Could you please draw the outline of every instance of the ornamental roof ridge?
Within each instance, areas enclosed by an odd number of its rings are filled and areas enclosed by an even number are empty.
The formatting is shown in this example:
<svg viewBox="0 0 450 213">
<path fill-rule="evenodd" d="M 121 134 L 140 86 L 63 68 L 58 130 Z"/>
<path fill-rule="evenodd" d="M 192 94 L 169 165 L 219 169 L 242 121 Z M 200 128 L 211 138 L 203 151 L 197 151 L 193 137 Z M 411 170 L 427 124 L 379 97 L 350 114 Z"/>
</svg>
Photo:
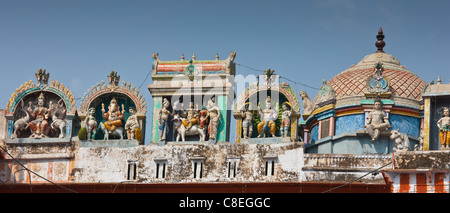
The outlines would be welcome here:
<svg viewBox="0 0 450 213">
<path fill-rule="evenodd" d="M 221 61 L 218 54 L 215 55 L 215 59 L 205 60 L 197 60 L 195 54 L 194 54 L 190 60 L 186 60 L 183 53 L 180 60 L 176 60 L 164 61 L 159 58 L 159 53 L 152 54 L 154 59 L 152 69 L 153 76 L 158 75 L 165 75 L 167 74 L 172 75 L 181 74 L 187 66 L 191 64 L 198 68 L 202 72 L 204 71 L 209 72 L 220 72 L 231 73 L 232 67 L 236 53 L 232 51 L 227 58 Z"/>
<path fill-rule="evenodd" d="M 46 73 L 45 69 L 39 69 L 35 75 L 37 80 L 37 84 L 30 80 L 21 85 L 12 93 L 11 97 L 7 103 L 6 112 L 10 112 L 12 113 L 15 107 L 18 100 L 29 93 L 36 91 L 46 91 L 56 93 L 63 98 L 65 103 L 68 110 L 68 113 L 75 114 L 76 108 L 76 103 L 74 95 L 70 89 L 62 83 L 53 79 L 48 84 L 49 73 Z"/>
<path fill-rule="evenodd" d="M 127 91 L 127 95 L 131 94 L 135 97 L 130 97 L 134 101 L 139 102 L 135 104 L 140 104 L 137 114 L 146 114 L 147 110 L 147 104 L 142 93 L 139 88 L 134 86 L 135 85 L 123 79 L 120 84 L 117 84 L 117 86 L 107 85 L 103 79 L 101 82 L 98 82 L 85 92 L 81 99 L 80 106 L 78 110 L 79 114 L 86 114 L 89 107 L 91 97 L 96 96 L 99 94 L 107 93 L 117 91 L 115 92 Z"/>
</svg>

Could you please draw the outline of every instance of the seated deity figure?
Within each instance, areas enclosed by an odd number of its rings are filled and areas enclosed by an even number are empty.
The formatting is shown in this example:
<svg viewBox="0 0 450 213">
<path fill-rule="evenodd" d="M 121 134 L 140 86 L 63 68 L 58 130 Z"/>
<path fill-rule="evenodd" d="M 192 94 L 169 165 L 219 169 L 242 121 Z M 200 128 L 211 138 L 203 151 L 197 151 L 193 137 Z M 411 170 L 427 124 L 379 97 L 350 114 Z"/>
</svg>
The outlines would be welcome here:
<svg viewBox="0 0 450 213">
<path fill-rule="evenodd" d="M 449 108 L 447 107 L 443 107 L 443 117 L 438 120 L 437 125 L 439 129 L 439 133 L 441 146 L 442 148 L 446 148 L 450 147 L 450 115 Z"/>
<path fill-rule="evenodd" d="M 246 104 L 244 110 L 241 115 L 243 120 L 242 123 L 243 131 L 243 135 L 245 139 L 250 138 L 253 132 L 253 122 L 254 118 L 250 103 L 248 104 Z"/>
<path fill-rule="evenodd" d="M 30 129 L 32 133 L 31 138 L 37 138 L 48 137 L 49 135 L 49 118 L 51 117 L 49 108 L 45 107 L 44 104 L 45 98 L 43 92 L 39 94 L 37 107 L 33 108 L 32 110 L 31 103 L 30 101 L 29 106 L 27 110 L 29 112 L 30 116 L 33 120 L 28 124 Z"/>
<path fill-rule="evenodd" d="M 186 130 L 188 130 L 194 125 L 198 123 L 198 114 L 197 110 L 194 109 L 194 103 L 192 102 L 189 103 L 189 107 L 185 112 L 184 108 L 182 114 L 184 115 L 182 116 L 186 118 L 182 120 L 183 124 L 186 128 Z"/>
<path fill-rule="evenodd" d="M 258 137 L 259 138 L 266 135 L 266 132 L 268 132 L 273 136 L 271 137 L 275 137 L 276 128 L 276 124 L 275 121 L 278 117 L 278 106 L 274 109 L 272 109 L 271 104 L 271 99 L 269 95 L 266 100 L 266 106 L 264 110 L 261 110 L 260 105 L 260 103 L 258 103 L 258 108 L 257 106 L 259 117 L 261 118 L 261 122 L 257 125 L 257 129 L 259 134 Z"/>
<path fill-rule="evenodd" d="M 95 116 L 95 109 L 94 107 L 90 107 L 88 111 L 88 117 L 87 115 L 84 121 L 85 127 L 87 130 L 87 139 L 90 140 L 95 139 L 95 137 L 97 129 L 98 124 L 94 116 Z"/>
<path fill-rule="evenodd" d="M 136 114 L 136 108 L 134 107 L 129 107 L 129 111 L 130 115 L 127 120 L 125 125 L 125 129 L 127 132 L 127 136 L 129 140 L 134 139 L 135 139 L 135 129 L 140 127 Z"/>
<path fill-rule="evenodd" d="M 122 103 L 122 111 L 121 111 L 116 99 L 113 97 L 108 108 L 108 112 L 105 112 L 104 105 L 102 102 L 102 108 L 103 118 L 107 120 L 104 124 L 105 127 L 108 132 L 111 133 L 115 131 L 117 127 L 121 127 L 122 125 L 122 121 L 120 121 L 124 119 L 124 115 L 125 111 Z"/>
<path fill-rule="evenodd" d="M 168 123 L 169 116 L 172 116 L 172 113 L 169 111 L 170 103 L 168 100 L 169 99 L 164 98 L 161 109 L 159 112 L 159 117 L 158 121 L 159 127 L 158 126 L 159 132 L 159 140 L 161 141 L 165 141 L 168 133 L 169 132 Z"/>
<path fill-rule="evenodd" d="M 365 128 L 367 132 L 371 138 L 372 141 L 375 141 L 380 135 L 381 131 L 386 130 L 390 127 L 389 121 L 384 111 L 382 111 L 382 106 L 381 99 L 377 96 L 374 101 L 374 107 L 372 111 L 368 114 L 367 121 Z"/>
<path fill-rule="evenodd" d="M 290 108 L 287 106 L 291 103 L 287 102 L 282 105 L 282 113 L 280 131 L 281 129 L 281 136 L 284 137 L 289 137 L 289 135 L 288 134 L 291 126 L 291 122 L 292 108 Z"/>
</svg>

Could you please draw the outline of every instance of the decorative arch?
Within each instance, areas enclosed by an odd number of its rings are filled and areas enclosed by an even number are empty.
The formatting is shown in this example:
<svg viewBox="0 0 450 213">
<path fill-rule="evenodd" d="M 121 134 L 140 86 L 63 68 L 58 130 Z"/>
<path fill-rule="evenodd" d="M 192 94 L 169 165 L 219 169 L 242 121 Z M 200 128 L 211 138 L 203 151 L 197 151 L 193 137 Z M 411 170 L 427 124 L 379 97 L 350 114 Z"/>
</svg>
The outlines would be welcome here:
<svg viewBox="0 0 450 213">
<path fill-rule="evenodd" d="M 234 105 L 234 111 L 238 111 L 242 110 L 247 100 L 252 96 L 258 93 L 259 91 L 270 90 L 283 94 L 292 105 L 292 107 L 295 112 L 296 113 L 300 113 L 300 102 L 292 88 L 286 83 L 281 83 L 281 85 L 271 85 L 273 86 L 262 85 L 258 86 L 256 82 L 251 84 L 246 88 L 244 92 L 240 94 L 237 100 Z"/>
<path fill-rule="evenodd" d="M 58 124 L 61 128 L 50 129 L 48 134 L 39 136 L 45 137 L 40 141 L 45 142 L 52 141 L 56 142 L 61 141 L 70 141 L 72 130 L 72 121 L 76 111 L 75 99 L 73 93 L 62 83 L 53 79 L 48 83 L 49 73 L 44 69 L 38 69 L 36 74 L 37 84 L 31 80 L 21 85 L 13 92 L 7 104 L 5 111 L 5 117 L 7 120 L 7 142 L 13 143 L 32 142 L 28 137 L 33 137 L 35 134 L 30 130 L 30 126 L 24 126 L 35 119 L 28 113 L 28 108 L 33 109 L 36 107 L 36 100 L 41 94 L 45 98 L 44 105 L 50 112 L 49 124 L 53 127 Z"/>
<path fill-rule="evenodd" d="M 145 124 L 147 108 L 147 104 L 142 94 L 139 89 L 129 82 L 122 80 L 119 85 L 120 76 L 116 72 L 112 71 L 107 75 L 109 84 L 108 85 L 103 81 L 94 85 L 82 96 L 79 108 L 78 109 L 78 113 L 81 123 L 81 127 L 85 126 L 84 121 L 88 115 L 89 109 L 91 107 L 95 108 L 95 119 L 99 125 L 106 121 L 101 115 L 102 104 L 104 103 L 106 109 L 114 96 L 120 106 L 125 103 L 124 109 L 125 109 L 124 117 L 122 121 L 122 126 L 125 127 L 125 124 L 130 116 L 129 106 L 135 108 L 137 121 L 140 127 L 139 130 L 141 132 L 138 141 L 142 143 L 145 136 Z M 103 133 L 99 132 L 94 139 L 99 140 L 103 139 Z M 128 133 L 124 133 L 124 138 L 128 137 Z"/>
<path fill-rule="evenodd" d="M 292 112 L 291 131 L 290 129 L 291 137 L 291 141 L 295 141 L 297 138 L 297 133 L 298 119 L 300 116 L 300 103 L 295 93 L 288 83 L 282 82 L 278 85 L 276 85 L 273 83 L 267 83 L 267 82 L 262 85 L 258 85 L 258 82 L 256 82 L 251 84 L 240 94 L 233 107 L 233 115 L 236 120 L 236 142 L 240 142 L 242 133 L 242 117 L 241 113 L 243 110 L 245 105 L 249 98 L 255 95 L 262 91 L 270 91 L 281 94 L 290 104 L 290 107 L 292 108 Z M 277 103 L 281 106 L 285 101 L 279 100 L 283 102 Z"/>
</svg>

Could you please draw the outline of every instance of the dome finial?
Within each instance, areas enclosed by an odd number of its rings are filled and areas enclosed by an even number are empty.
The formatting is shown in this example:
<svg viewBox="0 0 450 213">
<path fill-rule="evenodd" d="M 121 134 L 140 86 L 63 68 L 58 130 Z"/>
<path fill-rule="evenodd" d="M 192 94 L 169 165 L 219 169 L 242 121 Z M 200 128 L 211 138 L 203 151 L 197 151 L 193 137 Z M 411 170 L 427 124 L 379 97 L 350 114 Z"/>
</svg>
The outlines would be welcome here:
<svg viewBox="0 0 450 213">
<path fill-rule="evenodd" d="M 382 28 L 380 26 L 379 32 L 378 30 L 378 35 L 376 36 L 378 40 L 375 45 L 376 46 L 378 50 L 376 52 L 384 53 L 383 49 L 385 45 L 385 44 L 384 40 L 383 40 L 385 36 L 384 36 Z"/>
</svg>

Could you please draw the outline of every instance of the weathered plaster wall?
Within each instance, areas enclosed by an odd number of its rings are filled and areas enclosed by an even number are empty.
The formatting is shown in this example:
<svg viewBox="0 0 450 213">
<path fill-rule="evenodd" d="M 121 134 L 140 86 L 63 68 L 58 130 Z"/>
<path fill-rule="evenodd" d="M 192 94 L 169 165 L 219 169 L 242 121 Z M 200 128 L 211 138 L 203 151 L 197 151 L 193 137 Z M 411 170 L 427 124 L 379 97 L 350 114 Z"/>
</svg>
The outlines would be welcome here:
<svg viewBox="0 0 450 213">
<path fill-rule="evenodd" d="M 216 144 L 192 144 L 157 146 L 152 144 L 127 148 L 109 147 L 80 147 L 75 157 L 75 161 L 72 173 L 74 182 L 116 182 L 127 181 L 128 160 L 136 160 L 137 170 L 136 181 L 144 183 L 155 182 L 215 182 L 238 181 L 301 181 L 302 173 L 303 146 L 299 143 L 263 144 L 241 144 L 220 143 Z M 202 169 L 202 178 L 193 178 L 193 159 L 204 157 L 204 161 Z M 265 176 L 265 157 L 274 158 L 275 162 L 274 175 Z M 238 159 L 236 177 L 228 177 L 228 158 Z M 156 168 L 157 162 L 167 162 L 165 178 L 156 178 Z"/>
<path fill-rule="evenodd" d="M 439 151 L 426 151 L 404 152 L 396 152 L 394 155 L 394 168 L 397 169 L 439 169 L 448 170 L 450 166 L 450 150 L 441 150 Z"/>
<path fill-rule="evenodd" d="M 71 159 L 73 159 L 74 148 L 73 144 L 67 143 L 60 143 L 54 144 L 37 144 L 15 145 L 6 145 L 2 144 L 3 147 L 7 147 L 7 151 L 17 160 L 29 169 L 35 172 L 46 179 L 56 182 L 66 182 L 70 181 Z M 37 183 L 38 182 L 47 182 L 46 180 L 34 174 L 30 173 L 21 166 L 18 162 L 14 160 L 8 155 L 4 154 L 5 159 L 0 161 L 0 180 L 8 183 L 29 182 Z"/>
</svg>

